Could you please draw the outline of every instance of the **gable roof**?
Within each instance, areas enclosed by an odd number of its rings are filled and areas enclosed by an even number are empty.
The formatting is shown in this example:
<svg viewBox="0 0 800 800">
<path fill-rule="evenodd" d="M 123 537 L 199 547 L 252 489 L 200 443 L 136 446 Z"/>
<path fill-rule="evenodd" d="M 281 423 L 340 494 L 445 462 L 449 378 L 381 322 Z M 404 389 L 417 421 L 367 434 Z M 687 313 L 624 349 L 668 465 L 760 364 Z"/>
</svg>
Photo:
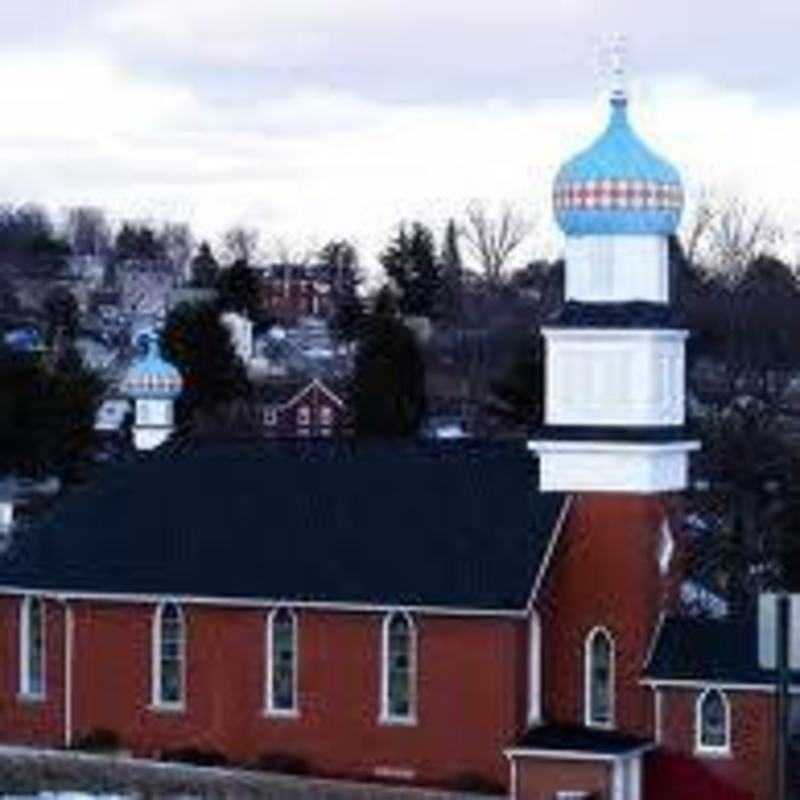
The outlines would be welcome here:
<svg viewBox="0 0 800 800">
<path fill-rule="evenodd" d="M 554 531 L 564 496 L 538 493 L 534 463 L 521 443 L 460 442 L 349 442 L 309 441 L 188 443 L 129 464 L 112 467 L 92 489 L 73 493 L 51 516 L 17 538 L 0 562 L 0 587 L 92 594 L 156 595 L 318 603 L 332 603 L 522 611 Z"/>
<path fill-rule="evenodd" d="M 324 382 L 317 377 L 299 380 L 272 381 L 264 384 L 261 388 L 261 400 L 271 407 L 286 408 L 292 405 L 316 387 L 334 403 L 342 408 L 346 405 L 342 396 L 344 387 L 332 382 Z"/>
<path fill-rule="evenodd" d="M 755 616 L 751 614 L 741 619 L 718 619 L 683 617 L 669 617 L 665 619 L 659 633 L 649 662 L 644 671 L 645 679 L 655 682 L 686 681 L 731 684 L 775 685 L 776 671 L 759 668 L 758 660 L 758 636 Z M 792 675 L 793 682 L 800 682 L 800 672 Z"/>
<path fill-rule="evenodd" d="M 289 407 L 298 401 L 316 387 L 334 403 L 340 407 L 344 407 L 344 401 L 337 395 L 324 383 L 320 379 L 315 377 L 310 380 L 306 383 L 283 403 L 283 407 Z"/>
</svg>

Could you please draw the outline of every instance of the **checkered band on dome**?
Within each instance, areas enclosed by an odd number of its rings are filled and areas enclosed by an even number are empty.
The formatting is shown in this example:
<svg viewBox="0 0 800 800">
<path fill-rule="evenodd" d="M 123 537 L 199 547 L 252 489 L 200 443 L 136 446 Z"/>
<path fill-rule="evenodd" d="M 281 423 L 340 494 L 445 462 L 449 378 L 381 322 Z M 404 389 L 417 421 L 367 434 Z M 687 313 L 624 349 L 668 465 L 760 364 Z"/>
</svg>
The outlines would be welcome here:
<svg viewBox="0 0 800 800">
<path fill-rule="evenodd" d="M 142 374 L 129 378 L 127 385 L 128 390 L 134 393 L 149 394 L 168 394 L 179 393 L 182 387 L 182 383 L 179 376 L 172 377 L 172 376 L 152 374 Z"/>
<path fill-rule="evenodd" d="M 683 204 L 683 191 L 680 184 L 648 181 L 606 179 L 597 181 L 575 182 L 566 182 L 557 184 L 554 190 L 554 206 L 556 211 L 590 210 L 657 211 L 680 212 Z"/>
</svg>

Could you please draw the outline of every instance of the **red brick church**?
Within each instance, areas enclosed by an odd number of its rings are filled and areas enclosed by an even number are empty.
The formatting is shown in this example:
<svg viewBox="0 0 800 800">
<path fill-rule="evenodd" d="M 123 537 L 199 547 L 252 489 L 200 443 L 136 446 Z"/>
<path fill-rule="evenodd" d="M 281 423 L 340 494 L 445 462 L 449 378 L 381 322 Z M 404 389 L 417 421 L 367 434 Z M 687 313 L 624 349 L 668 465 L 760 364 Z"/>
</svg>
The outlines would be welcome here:
<svg viewBox="0 0 800 800">
<path fill-rule="evenodd" d="M 93 487 L 71 493 L 51 515 L 16 533 L 0 561 L 0 741 L 65 748 L 93 731 L 110 730 L 133 755 L 156 758 L 181 746 L 217 752 L 233 763 L 301 761 L 311 774 L 439 786 L 492 785 L 519 800 L 773 797 L 773 676 L 759 669 L 752 625 L 677 615 L 682 529 L 680 491 L 686 487 L 689 452 L 697 447 L 684 431 L 684 332 L 671 310 L 666 239 L 677 227 L 683 194 L 677 172 L 647 148 L 629 126 L 625 93 L 614 92 L 608 128 L 594 145 L 563 166 L 555 182 L 555 215 L 567 238 L 566 303 L 546 329 L 546 422 L 526 446 L 519 442 L 169 441 L 130 464 L 111 467 Z"/>
</svg>

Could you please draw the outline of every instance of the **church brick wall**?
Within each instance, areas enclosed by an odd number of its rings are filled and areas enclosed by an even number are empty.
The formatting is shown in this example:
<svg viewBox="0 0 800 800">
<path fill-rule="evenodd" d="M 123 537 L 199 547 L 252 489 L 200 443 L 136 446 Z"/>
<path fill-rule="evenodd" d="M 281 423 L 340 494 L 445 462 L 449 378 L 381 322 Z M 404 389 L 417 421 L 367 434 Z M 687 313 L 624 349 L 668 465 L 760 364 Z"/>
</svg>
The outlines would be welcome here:
<svg viewBox="0 0 800 800">
<path fill-rule="evenodd" d="M 719 777 L 741 790 L 752 793 L 754 800 L 770 800 L 775 797 L 775 695 L 767 691 L 726 691 L 731 713 L 731 756 L 697 756 L 698 761 Z M 695 757 L 695 706 L 702 689 L 661 688 L 661 745 L 665 750 Z"/>
<path fill-rule="evenodd" d="M 64 697 L 63 665 L 64 643 L 64 607 L 53 601 L 47 602 L 45 608 L 45 627 L 47 642 L 44 669 L 47 691 L 43 699 L 37 700 L 20 697 L 19 651 L 19 633 L 20 625 L 19 600 L 15 598 L 0 598 L 0 653 L 0 734 L 6 741 L 16 744 L 58 746 L 63 745 Z"/>
<path fill-rule="evenodd" d="M 610 797 L 611 768 L 608 763 L 597 761 L 551 760 L 531 759 L 522 757 L 516 759 L 515 773 L 515 785 L 511 796 L 516 800 L 554 800 L 557 792 L 568 790 L 589 792 L 591 797 L 598 800 Z"/>
<path fill-rule="evenodd" d="M 584 724 L 584 645 L 589 632 L 598 625 L 606 628 L 612 635 L 615 646 L 615 726 L 624 731 L 650 737 L 653 732 L 652 700 L 649 691 L 640 686 L 639 681 L 659 616 L 669 593 L 670 577 L 660 575 L 657 558 L 661 527 L 668 509 L 666 499 L 645 496 L 582 494 L 575 497 L 538 605 L 542 623 L 543 649 L 544 717 L 561 722 Z"/>
<path fill-rule="evenodd" d="M 265 610 L 224 608 L 201 605 L 184 605 L 187 628 L 187 700 L 185 712 L 163 711 L 151 707 L 151 626 L 153 605 L 74 601 L 73 717 L 75 738 L 98 728 L 111 729 L 135 755 L 158 756 L 162 750 L 189 747 L 220 751 L 233 763 L 244 763 L 269 753 L 304 758 L 312 774 L 375 780 L 377 770 L 406 776 L 411 782 L 446 785 L 467 772 L 505 787 L 509 768 L 502 751 L 518 736 L 525 706 L 518 702 L 525 692 L 526 625 L 523 620 L 476 617 L 415 616 L 418 633 L 418 725 L 409 726 L 379 724 L 380 665 L 382 614 L 298 610 L 300 716 L 296 719 L 270 718 L 264 715 Z M 16 699 L 18 657 L 1 658 L 0 737 L 5 742 L 57 745 L 63 741 L 63 612 L 49 600 L 47 639 L 47 700 L 33 711 Z M 17 654 L 16 598 L 5 598 L 0 604 L 6 651 Z"/>
</svg>

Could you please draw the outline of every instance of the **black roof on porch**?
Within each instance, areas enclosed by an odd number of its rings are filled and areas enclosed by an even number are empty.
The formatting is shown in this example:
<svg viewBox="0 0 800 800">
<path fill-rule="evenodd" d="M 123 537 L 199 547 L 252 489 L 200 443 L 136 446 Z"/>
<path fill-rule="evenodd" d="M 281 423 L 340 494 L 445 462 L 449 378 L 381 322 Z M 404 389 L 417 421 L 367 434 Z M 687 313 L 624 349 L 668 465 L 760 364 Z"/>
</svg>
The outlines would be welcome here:
<svg viewBox="0 0 800 800">
<path fill-rule="evenodd" d="M 552 751 L 554 756 L 560 752 L 571 753 L 585 753 L 589 756 L 606 756 L 610 757 L 623 756 L 636 751 L 646 749 L 653 744 L 650 740 L 636 736 L 611 730 L 559 723 L 549 723 L 531 728 L 517 741 L 512 750 L 533 750 Z"/>
</svg>

